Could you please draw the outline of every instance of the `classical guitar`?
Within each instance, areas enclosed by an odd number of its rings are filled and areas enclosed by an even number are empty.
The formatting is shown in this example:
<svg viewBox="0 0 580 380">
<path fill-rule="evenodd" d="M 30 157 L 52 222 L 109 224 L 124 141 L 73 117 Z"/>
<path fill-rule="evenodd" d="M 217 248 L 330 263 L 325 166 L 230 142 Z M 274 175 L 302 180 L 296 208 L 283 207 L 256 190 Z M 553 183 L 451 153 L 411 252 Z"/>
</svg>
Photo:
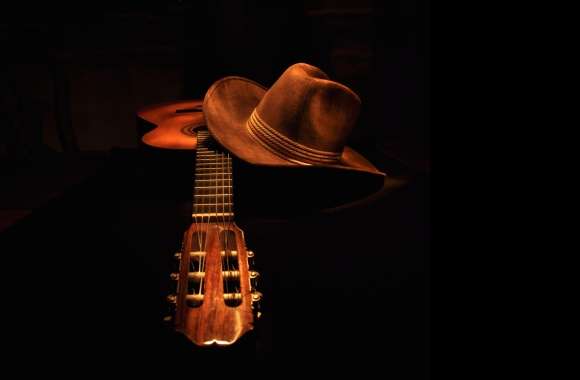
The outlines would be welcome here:
<svg viewBox="0 0 580 380">
<path fill-rule="evenodd" d="M 192 223 L 184 234 L 180 251 L 175 255 L 179 262 L 179 271 L 171 274 L 171 279 L 177 282 L 176 293 L 166 297 L 173 307 L 173 314 L 170 318 L 176 330 L 182 333 L 194 343 L 199 346 L 232 344 L 245 333 L 253 328 L 254 319 L 260 316 L 259 306 L 262 295 L 256 289 L 258 272 L 252 270 L 254 254 L 246 248 L 243 231 L 236 225 L 234 219 L 232 161 L 230 154 L 219 147 L 203 124 L 203 114 L 195 102 L 184 103 L 180 102 L 148 107 L 138 113 L 139 117 L 158 126 L 144 135 L 142 140 L 145 144 L 159 148 L 195 150 L 196 156 L 194 174 Z"/>
</svg>

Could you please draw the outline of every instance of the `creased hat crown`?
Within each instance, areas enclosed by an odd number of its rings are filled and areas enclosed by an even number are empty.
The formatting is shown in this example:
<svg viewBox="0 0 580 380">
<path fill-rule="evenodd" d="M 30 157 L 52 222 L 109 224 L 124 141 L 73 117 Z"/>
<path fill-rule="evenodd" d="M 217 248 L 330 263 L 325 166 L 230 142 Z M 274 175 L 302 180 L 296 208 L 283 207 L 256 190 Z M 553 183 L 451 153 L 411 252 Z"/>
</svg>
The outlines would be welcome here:
<svg viewBox="0 0 580 380">
<path fill-rule="evenodd" d="M 326 74 L 316 67 L 301 62 L 289 67 L 264 95 L 248 120 L 247 127 L 252 136 L 262 145 L 274 153 L 291 160 L 308 163 L 326 163 L 331 164 L 339 161 L 348 137 L 357 120 L 360 107 L 360 99 L 354 92 L 344 85 L 330 80 Z"/>
</svg>

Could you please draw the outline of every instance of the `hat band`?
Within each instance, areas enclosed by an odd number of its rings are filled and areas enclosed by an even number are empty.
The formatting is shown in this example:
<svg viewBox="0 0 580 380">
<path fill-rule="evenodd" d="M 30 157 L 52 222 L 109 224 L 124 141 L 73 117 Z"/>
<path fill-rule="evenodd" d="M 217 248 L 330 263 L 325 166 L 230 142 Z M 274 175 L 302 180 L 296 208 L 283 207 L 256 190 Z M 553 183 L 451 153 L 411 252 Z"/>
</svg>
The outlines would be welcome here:
<svg viewBox="0 0 580 380">
<path fill-rule="evenodd" d="M 290 161 L 305 165 L 314 164 L 335 164 L 340 160 L 341 153 L 323 151 L 311 148 L 296 142 L 290 139 L 271 127 L 265 122 L 259 116 L 255 108 L 247 122 L 247 128 L 250 133 L 260 144 L 273 153 L 281 157 Z"/>
</svg>

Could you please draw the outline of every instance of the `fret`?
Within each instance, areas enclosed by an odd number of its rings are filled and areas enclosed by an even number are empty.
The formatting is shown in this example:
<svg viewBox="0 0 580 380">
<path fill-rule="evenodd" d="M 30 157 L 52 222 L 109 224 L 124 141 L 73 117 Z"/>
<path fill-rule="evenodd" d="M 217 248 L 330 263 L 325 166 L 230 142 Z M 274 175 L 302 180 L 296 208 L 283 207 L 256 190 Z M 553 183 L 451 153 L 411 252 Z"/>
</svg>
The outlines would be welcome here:
<svg viewBox="0 0 580 380">
<path fill-rule="evenodd" d="M 227 213 L 192 213 L 192 216 L 195 220 L 200 221 L 203 223 L 214 223 L 229 222 L 233 221 L 234 212 L 229 212 Z"/>
<path fill-rule="evenodd" d="M 194 206 L 220 206 L 233 205 L 233 203 L 195 203 Z"/>
<path fill-rule="evenodd" d="M 221 196 L 230 196 L 233 194 L 228 190 L 232 188 L 230 187 L 218 187 L 216 188 L 212 187 L 208 187 L 204 188 L 196 187 L 195 190 L 195 195 L 200 195 Z"/>
<path fill-rule="evenodd" d="M 228 175 L 231 173 L 225 172 L 221 172 L 213 171 L 213 172 L 210 170 L 221 169 L 219 168 L 199 168 L 201 169 L 196 169 L 196 175 L 213 175 L 211 176 L 220 175 Z"/>
<path fill-rule="evenodd" d="M 227 206 L 215 205 L 217 206 L 209 205 L 194 205 L 193 209 L 193 213 L 196 214 L 209 214 L 207 213 L 214 214 L 229 214 L 233 212 L 232 208 L 231 206 Z"/>
<path fill-rule="evenodd" d="M 217 171 L 220 169 L 224 169 L 221 171 L 227 172 L 231 171 L 231 165 L 216 163 L 205 162 L 197 165 L 196 164 L 196 169 L 213 169 L 213 170 Z"/>
<path fill-rule="evenodd" d="M 229 179 L 213 178 L 215 179 L 209 179 L 205 180 L 197 179 L 195 181 L 195 185 L 198 186 L 208 186 L 206 185 L 217 186 L 232 185 L 232 181 L 233 180 Z"/>
<path fill-rule="evenodd" d="M 195 203 L 193 205 L 193 212 L 216 212 L 220 213 L 225 212 L 232 212 L 233 203 L 219 203 L 219 199 L 217 203 L 203 203 L 199 204 Z"/>
<path fill-rule="evenodd" d="M 232 207 L 228 206 L 229 207 L 219 207 L 213 206 L 209 207 L 194 206 L 193 211 L 193 213 L 198 214 L 210 213 L 217 214 L 228 214 L 233 212 Z"/>
<path fill-rule="evenodd" d="M 202 163 L 198 163 L 195 168 L 198 169 L 211 169 L 215 171 L 227 172 L 231 172 L 232 170 L 232 165 L 228 163 L 220 163 L 208 162 L 204 162 Z"/>
<path fill-rule="evenodd" d="M 195 217 L 212 217 L 233 216 L 233 213 L 229 212 L 228 213 L 214 212 L 209 212 L 205 213 L 192 213 L 192 216 Z"/>
</svg>

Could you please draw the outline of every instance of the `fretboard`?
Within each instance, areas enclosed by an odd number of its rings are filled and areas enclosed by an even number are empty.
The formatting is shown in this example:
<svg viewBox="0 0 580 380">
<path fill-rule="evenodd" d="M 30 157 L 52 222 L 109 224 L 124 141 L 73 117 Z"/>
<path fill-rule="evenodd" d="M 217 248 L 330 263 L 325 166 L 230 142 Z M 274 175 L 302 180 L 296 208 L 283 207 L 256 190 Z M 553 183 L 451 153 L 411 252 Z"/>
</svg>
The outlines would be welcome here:
<svg viewBox="0 0 580 380">
<path fill-rule="evenodd" d="M 219 150 L 215 145 L 208 131 L 204 129 L 197 132 L 197 146 L 194 185 L 193 204 L 192 218 L 197 222 L 202 223 L 223 223 L 233 221 L 234 214 L 233 201 L 232 170 L 232 161 L 229 153 Z"/>
</svg>

